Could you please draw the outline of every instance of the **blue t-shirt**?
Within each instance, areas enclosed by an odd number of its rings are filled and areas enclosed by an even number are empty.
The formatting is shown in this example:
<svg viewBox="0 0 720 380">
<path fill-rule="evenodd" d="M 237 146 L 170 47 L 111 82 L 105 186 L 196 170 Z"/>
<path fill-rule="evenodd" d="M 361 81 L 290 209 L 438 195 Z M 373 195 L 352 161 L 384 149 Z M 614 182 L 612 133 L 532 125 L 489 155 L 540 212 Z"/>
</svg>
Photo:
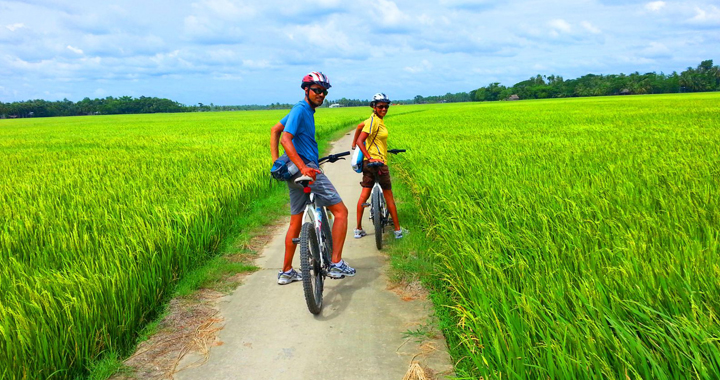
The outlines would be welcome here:
<svg viewBox="0 0 720 380">
<path fill-rule="evenodd" d="M 315 111 L 304 99 L 293 106 L 288 115 L 287 115 L 279 122 L 284 125 L 284 131 L 293 135 L 292 142 L 297 152 L 304 160 L 313 162 L 318 165 L 319 154 L 318 145 L 315 139 L 315 128 L 314 113 Z"/>
</svg>

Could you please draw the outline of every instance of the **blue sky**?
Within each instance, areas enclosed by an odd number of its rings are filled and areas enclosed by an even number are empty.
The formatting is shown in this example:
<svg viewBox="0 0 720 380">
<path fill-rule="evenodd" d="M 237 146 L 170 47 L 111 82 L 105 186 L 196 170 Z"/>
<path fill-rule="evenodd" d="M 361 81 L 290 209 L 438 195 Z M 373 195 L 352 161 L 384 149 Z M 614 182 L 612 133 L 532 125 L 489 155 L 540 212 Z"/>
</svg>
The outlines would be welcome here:
<svg viewBox="0 0 720 380">
<path fill-rule="evenodd" d="M 516 0 L 501 2 L 485 0 L 376 0 L 256 1 L 238 0 L 118 1 L 0 0 L 0 101 L 7 102 L 31 99 L 61 100 L 130 95 L 166 97 L 186 104 L 213 103 L 218 105 L 292 103 L 302 97 L 299 81 L 308 71 L 319 70 L 328 75 L 333 85 L 329 98 L 370 98 L 375 92 L 385 92 L 393 99 L 469 91 L 496 81 L 508 86 L 538 74 L 557 74 L 569 79 L 589 73 L 603 74 L 681 71 L 708 58 L 720 64 L 720 3 L 709 1 L 562 0 L 558 1 Z"/>
</svg>

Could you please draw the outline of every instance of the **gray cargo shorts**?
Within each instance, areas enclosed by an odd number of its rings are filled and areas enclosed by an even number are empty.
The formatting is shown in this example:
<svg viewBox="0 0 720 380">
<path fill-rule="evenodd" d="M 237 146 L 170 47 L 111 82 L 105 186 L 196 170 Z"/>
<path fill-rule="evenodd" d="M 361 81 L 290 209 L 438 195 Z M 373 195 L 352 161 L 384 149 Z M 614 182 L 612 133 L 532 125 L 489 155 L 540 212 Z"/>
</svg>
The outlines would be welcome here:
<svg viewBox="0 0 720 380">
<path fill-rule="evenodd" d="M 320 206 L 331 206 L 343 202 L 337 191 L 330 181 L 324 173 L 318 173 L 315 180 L 310 187 L 316 198 L 316 203 Z M 291 208 L 291 215 L 302 214 L 304 211 L 307 199 L 307 195 L 303 192 L 303 187 L 293 182 L 300 174 L 292 177 L 287 183 L 289 192 Z M 318 167 L 314 163 L 310 163 L 306 166 L 317 169 Z"/>
</svg>

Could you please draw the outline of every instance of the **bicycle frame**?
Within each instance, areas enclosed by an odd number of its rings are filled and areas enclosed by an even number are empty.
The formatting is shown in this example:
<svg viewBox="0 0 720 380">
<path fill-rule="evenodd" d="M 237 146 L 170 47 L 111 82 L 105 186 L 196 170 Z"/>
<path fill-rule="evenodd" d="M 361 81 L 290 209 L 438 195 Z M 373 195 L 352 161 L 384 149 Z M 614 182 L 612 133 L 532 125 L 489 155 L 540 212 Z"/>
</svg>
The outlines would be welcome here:
<svg viewBox="0 0 720 380">
<path fill-rule="evenodd" d="M 391 220 L 384 193 L 380 185 L 378 175 L 374 179 L 374 184 L 370 195 L 368 204 L 370 208 L 370 220 L 372 220 L 375 227 L 375 233 L 376 245 L 378 250 L 382 249 L 382 236 L 385 226 L 389 224 Z M 388 153 L 396 154 L 404 152 L 406 151 L 403 149 L 395 149 L 391 150 L 388 150 Z M 381 162 L 368 163 L 368 166 L 373 166 L 378 167 L 384 164 Z"/>
<path fill-rule="evenodd" d="M 319 314 L 322 308 L 322 295 L 325 279 L 328 275 L 331 263 L 332 249 L 332 236 L 330 218 L 326 208 L 317 204 L 315 195 L 312 191 L 310 185 L 313 179 L 303 174 L 294 181 L 302 186 L 307 198 L 302 219 L 300 237 L 293 239 L 294 244 L 300 243 L 301 265 L 305 298 L 310 312 L 314 314 Z M 319 159 L 317 163 L 334 162 L 351 153 L 344 152 Z"/>
<path fill-rule="evenodd" d="M 332 225 L 326 208 L 322 206 L 318 206 L 315 202 L 315 194 L 311 192 L 308 195 L 308 199 L 303 216 L 302 223 L 311 222 L 315 228 L 316 233 L 318 237 L 319 251 L 322 252 L 327 252 L 330 250 L 326 250 L 327 243 L 327 239 L 332 239 L 331 235 L 326 237 L 322 230 L 322 221 L 324 220 L 328 221 L 328 227 L 331 232 L 332 228 Z M 323 268 L 323 276 L 326 276 L 325 268 L 331 264 L 327 261 L 326 255 L 322 254 L 320 256 L 321 264 L 321 268 Z M 333 252 L 329 252 L 330 256 Z"/>
</svg>

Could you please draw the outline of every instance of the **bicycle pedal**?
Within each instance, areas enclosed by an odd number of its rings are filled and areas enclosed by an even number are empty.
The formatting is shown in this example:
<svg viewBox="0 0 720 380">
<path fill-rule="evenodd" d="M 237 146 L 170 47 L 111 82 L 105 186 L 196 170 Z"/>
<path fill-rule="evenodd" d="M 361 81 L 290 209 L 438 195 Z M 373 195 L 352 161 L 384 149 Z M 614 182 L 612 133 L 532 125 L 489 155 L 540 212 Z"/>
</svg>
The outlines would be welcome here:
<svg viewBox="0 0 720 380">
<path fill-rule="evenodd" d="M 361 206 L 364 207 L 370 207 L 370 203 L 362 203 Z"/>
<path fill-rule="evenodd" d="M 328 276 L 328 277 L 334 280 L 338 280 L 346 278 L 345 277 L 345 275 L 344 275 L 340 277 L 336 277 Z"/>
<path fill-rule="evenodd" d="M 295 244 L 299 244 L 300 242 L 300 238 L 293 238 L 292 241 Z"/>
</svg>

